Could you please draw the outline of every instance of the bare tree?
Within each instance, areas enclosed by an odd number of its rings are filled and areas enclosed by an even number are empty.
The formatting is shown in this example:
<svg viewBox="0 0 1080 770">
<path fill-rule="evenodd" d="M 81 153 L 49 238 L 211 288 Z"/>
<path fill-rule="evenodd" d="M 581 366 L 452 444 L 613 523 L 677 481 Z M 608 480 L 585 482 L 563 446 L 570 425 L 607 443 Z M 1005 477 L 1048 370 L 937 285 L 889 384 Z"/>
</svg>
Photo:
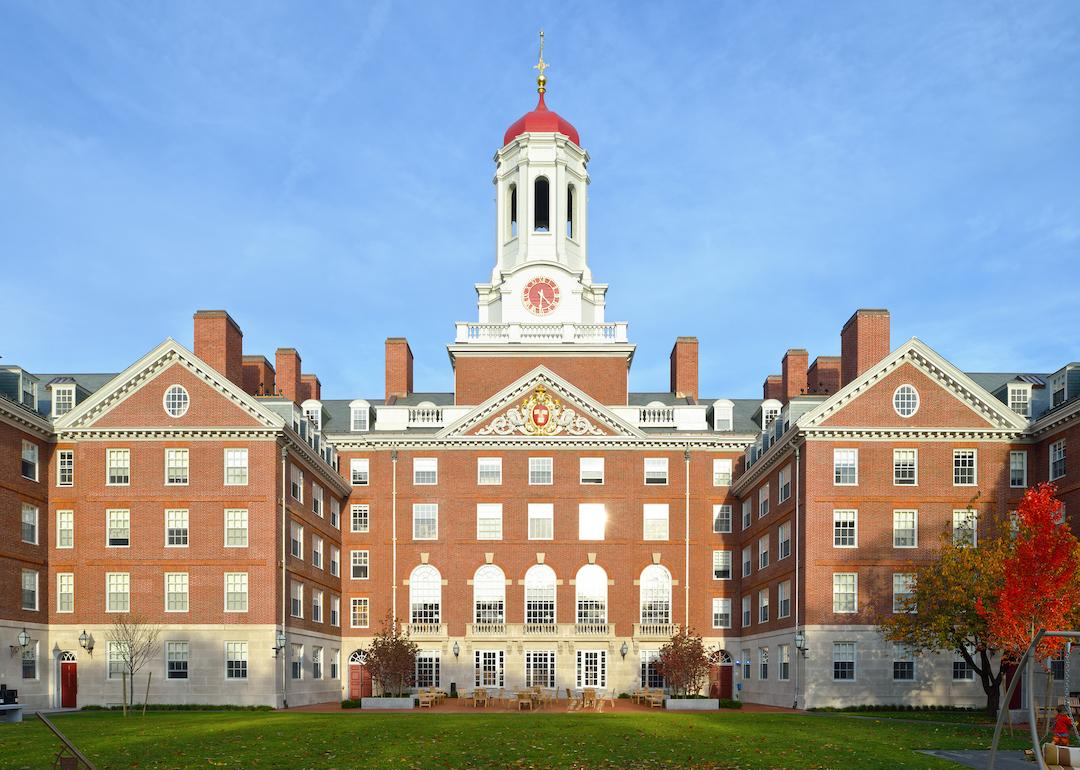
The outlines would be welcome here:
<svg viewBox="0 0 1080 770">
<path fill-rule="evenodd" d="M 125 678 L 130 684 L 130 688 L 126 685 L 123 701 L 125 716 L 127 712 L 129 688 L 132 692 L 131 699 L 132 706 L 134 699 L 133 695 L 135 674 L 159 652 L 159 644 L 160 628 L 137 615 L 126 614 L 118 617 L 109 632 L 108 639 L 115 644 L 118 657 L 124 672 Z"/>
</svg>

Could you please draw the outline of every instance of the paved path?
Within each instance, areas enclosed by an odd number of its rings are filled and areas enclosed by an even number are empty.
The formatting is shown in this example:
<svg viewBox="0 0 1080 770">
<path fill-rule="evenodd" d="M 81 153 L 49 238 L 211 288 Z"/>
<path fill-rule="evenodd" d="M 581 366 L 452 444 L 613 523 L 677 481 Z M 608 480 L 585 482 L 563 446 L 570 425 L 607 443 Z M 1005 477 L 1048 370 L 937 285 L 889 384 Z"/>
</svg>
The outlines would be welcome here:
<svg viewBox="0 0 1080 770">
<path fill-rule="evenodd" d="M 925 750 L 920 753 L 952 761 L 966 767 L 984 770 L 989 767 L 989 758 L 990 752 L 986 750 Z M 1031 770 L 1036 764 L 1025 760 L 1022 751 L 999 751 L 994 770 Z"/>
</svg>

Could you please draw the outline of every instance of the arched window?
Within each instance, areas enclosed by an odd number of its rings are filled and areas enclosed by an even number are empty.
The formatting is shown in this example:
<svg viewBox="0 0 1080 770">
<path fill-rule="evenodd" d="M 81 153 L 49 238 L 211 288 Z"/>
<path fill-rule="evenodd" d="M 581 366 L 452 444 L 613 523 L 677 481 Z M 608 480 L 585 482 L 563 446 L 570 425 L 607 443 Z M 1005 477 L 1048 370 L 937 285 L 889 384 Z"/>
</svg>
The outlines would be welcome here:
<svg viewBox="0 0 1080 770">
<path fill-rule="evenodd" d="M 509 228 L 509 237 L 512 238 L 516 237 L 518 233 L 518 217 L 517 194 L 516 184 L 511 184 L 509 190 L 509 210 L 508 214 Z"/>
<path fill-rule="evenodd" d="M 574 185 L 568 185 L 567 196 L 566 236 L 572 238 L 574 237 L 575 190 Z"/>
<path fill-rule="evenodd" d="M 442 584 L 440 572 L 431 565 L 420 565 L 413 570 L 410 576 L 409 592 L 410 598 L 410 624 L 441 624 L 441 590 Z"/>
<path fill-rule="evenodd" d="M 640 581 L 640 624 L 666 625 L 671 623 L 671 577 L 669 571 L 663 566 L 654 564 L 647 567 L 642 571 Z"/>
<path fill-rule="evenodd" d="M 525 622 L 530 625 L 555 624 L 556 620 L 556 576 L 554 571 L 550 566 L 540 564 L 532 566 L 525 574 Z"/>
<path fill-rule="evenodd" d="M 576 623 L 581 624 L 601 625 L 607 623 L 607 593 L 608 585 L 606 572 L 599 565 L 591 564 L 582 566 L 578 571 L 576 577 Z"/>
<path fill-rule="evenodd" d="M 358 649 L 351 653 L 348 660 L 349 664 L 362 665 L 366 665 L 366 651 Z"/>
<path fill-rule="evenodd" d="M 550 205 L 549 196 L 549 184 L 546 177 L 541 176 L 536 178 L 534 185 L 534 230 L 538 232 L 549 232 L 550 228 L 550 221 L 549 212 Z"/>
<path fill-rule="evenodd" d="M 503 571 L 495 565 L 488 564 L 479 568 L 474 575 L 474 623 L 479 624 L 501 624 L 505 622 L 505 577 Z"/>
</svg>

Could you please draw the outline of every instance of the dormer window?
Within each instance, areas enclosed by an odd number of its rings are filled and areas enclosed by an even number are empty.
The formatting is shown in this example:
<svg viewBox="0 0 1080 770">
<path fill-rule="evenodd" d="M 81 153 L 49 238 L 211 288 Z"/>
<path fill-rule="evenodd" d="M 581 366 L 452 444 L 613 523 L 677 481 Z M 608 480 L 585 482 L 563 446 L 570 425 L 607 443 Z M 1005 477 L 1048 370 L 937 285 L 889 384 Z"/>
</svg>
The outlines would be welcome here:
<svg viewBox="0 0 1080 770">
<path fill-rule="evenodd" d="M 761 425 L 763 433 L 769 431 L 773 424 L 779 416 L 782 408 L 780 402 L 773 399 L 762 402 L 761 413 Z"/>
<path fill-rule="evenodd" d="M 1031 396 L 1031 385 L 1025 384 L 1008 384 L 1008 405 L 1010 409 L 1020 416 L 1027 418 L 1031 417 L 1031 410 L 1030 406 Z"/>
<path fill-rule="evenodd" d="M 350 403 L 350 430 L 354 432 L 364 432 L 369 430 L 370 404 L 365 400 L 359 399 Z"/>
<path fill-rule="evenodd" d="M 311 423 L 315 432 L 321 432 L 321 426 L 322 408 L 320 402 L 312 399 L 304 402 L 302 405 L 303 412 L 305 416 Z"/>
<path fill-rule="evenodd" d="M 713 424 L 714 430 L 721 431 L 728 431 L 733 430 L 733 417 L 734 403 L 727 399 L 721 399 L 714 402 L 713 407 Z"/>
<path fill-rule="evenodd" d="M 550 232 L 550 215 L 549 184 L 546 177 L 541 176 L 536 178 L 534 185 L 534 230 L 537 232 Z"/>
<path fill-rule="evenodd" d="M 74 408 L 75 402 L 75 385 L 53 385 L 52 410 L 52 417 L 59 417 L 69 412 Z"/>
</svg>

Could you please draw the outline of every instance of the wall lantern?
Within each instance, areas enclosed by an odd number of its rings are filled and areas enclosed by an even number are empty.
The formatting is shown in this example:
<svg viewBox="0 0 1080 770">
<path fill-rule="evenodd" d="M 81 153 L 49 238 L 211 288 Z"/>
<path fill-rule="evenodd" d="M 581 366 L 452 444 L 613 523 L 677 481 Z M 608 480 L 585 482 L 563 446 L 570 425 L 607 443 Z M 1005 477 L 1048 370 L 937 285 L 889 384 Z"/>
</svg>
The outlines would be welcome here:
<svg viewBox="0 0 1080 770">
<path fill-rule="evenodd" d="M 620 652 L 623 659 L 627 656 L 629 649 L 625 640 L 621 645 Z"/>
<path fill-rule="evenodd" d="M 283 650 L 286 644 L 287 640 L 285 635 L 283 632 L 279 631 L 276 636 L 276 646 L 272 649 L 274 649 L 275 658 Z"/>
<path fill-rule="evenodd" d="M 460 647 L 459 643 L 455 640 L 452 650 L 455 658 L 459 657 L 460 653 Z"/>
</svg>

